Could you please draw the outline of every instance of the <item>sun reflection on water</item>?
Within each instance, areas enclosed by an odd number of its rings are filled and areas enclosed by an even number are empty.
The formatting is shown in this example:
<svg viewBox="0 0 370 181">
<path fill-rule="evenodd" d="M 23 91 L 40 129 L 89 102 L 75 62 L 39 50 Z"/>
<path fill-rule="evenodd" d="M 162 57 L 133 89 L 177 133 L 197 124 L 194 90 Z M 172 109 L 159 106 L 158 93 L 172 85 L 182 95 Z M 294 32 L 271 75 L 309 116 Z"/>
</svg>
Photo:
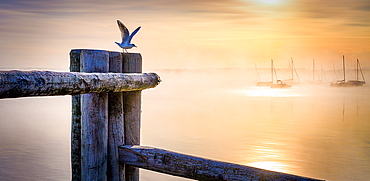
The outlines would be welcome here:
<svg viewBox="0 0 370 181">
<path fill-rule="evenodd" d="M 282 172 L 287 172 L 286 165 L 280 162 L 274 161 L 262 161 L 258 162 L 255 162 L 247 164 L 250 165 L 250 166 L 259 168 L 273 171 Z"/>
<path fill-rule="evenodd" d="M 245 145 L 243 152 L 240 152 L 241 159 L 243 164 L 249 166 L 267 170 L 280 172 L 287 173 L 294 173 L 294 167 L 297 166 L 293 163 L 295 159 L 293 158 L 291 153 L 286 148 L 287 146 L 284 140 L 280 140 L 274 138 L 258 137 L 253 138 L 260 141 L 257 142 L 253 141 Z M 251 154 L 254 157 L 250 157 Z"/>
<path fill-rule="evenodd" d="M 285 151 L 281 149 L 279 145 L 263 145 L 265 146 L 259 145 L 261 146 L 252 146 L 252 151 L 255 158 L 247 163 L 247 165 L 254 167 L 255 167 L 268 170 L 282 172 L 289 172 L 288 166 L 289 168 L 289 166 L 284 163 L 288 158 L 289 156 L 285 154 Z"/>
</svg>

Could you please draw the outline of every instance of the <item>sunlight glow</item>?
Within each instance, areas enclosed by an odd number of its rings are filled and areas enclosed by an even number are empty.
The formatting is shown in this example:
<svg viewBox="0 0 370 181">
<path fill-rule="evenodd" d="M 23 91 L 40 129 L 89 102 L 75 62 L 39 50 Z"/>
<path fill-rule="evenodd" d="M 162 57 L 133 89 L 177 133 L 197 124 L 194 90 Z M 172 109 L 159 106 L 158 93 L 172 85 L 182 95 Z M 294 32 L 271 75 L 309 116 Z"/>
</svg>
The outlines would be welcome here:
<svg viewBox="0 0 370 181">
<path fill-rule="evenodd" d="M 287 159 L 289 161 L 289 157 L 286 153 L 286 151 L 281 149 L 281 143 L 271 140 L 267 142 L 262 142 L 263 144 L 259 146 L 254 146 L 253 149 L 253 154 L 256 158 L 252 161 L 248 162 L 247 165 L 251 165 L 250 166 L 268 170 L 282 172 L 289 172 L 289 166 L 285 163 Z"/>
<path fill-rule="evenodd" d="M 263 161 L 259 162 L 249 163 L 250 166 L 259 168 L 273 171 L 282 172 L 287 172 L 286 168 L 285 170 L 286 165 L 282 164 L 281 162 L 269 161 Z"/>
<path fill-rule="evenodd" d="M 275 5 L 282 4 L 283 0 L 252 0 L 258 3 L 260 3 L 268 5 Z"/>
<path fill-rule="evenodd" d="M 243 94 L 247 96 L 260 97 L 302 97 L 303 95 L 297 93 L 292 89 L 281 89 L 263 88 L 252 88 L 254 89 L 239 90 L 235 91 L 238 93 Z"/>
</svg>

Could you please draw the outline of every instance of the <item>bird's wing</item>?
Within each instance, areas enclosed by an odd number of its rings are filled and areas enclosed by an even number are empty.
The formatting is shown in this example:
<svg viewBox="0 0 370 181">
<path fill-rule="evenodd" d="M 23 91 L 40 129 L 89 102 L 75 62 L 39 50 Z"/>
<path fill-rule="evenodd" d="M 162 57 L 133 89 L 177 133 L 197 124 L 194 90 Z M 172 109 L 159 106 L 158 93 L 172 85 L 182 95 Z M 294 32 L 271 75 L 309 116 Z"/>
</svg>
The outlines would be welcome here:
<svg viewBox="0 0 370 181">
<path fill-rule="evenodd" d="M 125 25 L 121 22 L 122 21 L 117 20 L 117 23 L 121 32 L 122 43 L 128 40 L 129 40 L 129 32 Z"/>
<path fill-rule="evenodd" d="M 128 43 L 130 43 L 134 35 L 140 30 L 141 26 L 137 28 L 136 28 L 129 37 Z"/>
</svg>

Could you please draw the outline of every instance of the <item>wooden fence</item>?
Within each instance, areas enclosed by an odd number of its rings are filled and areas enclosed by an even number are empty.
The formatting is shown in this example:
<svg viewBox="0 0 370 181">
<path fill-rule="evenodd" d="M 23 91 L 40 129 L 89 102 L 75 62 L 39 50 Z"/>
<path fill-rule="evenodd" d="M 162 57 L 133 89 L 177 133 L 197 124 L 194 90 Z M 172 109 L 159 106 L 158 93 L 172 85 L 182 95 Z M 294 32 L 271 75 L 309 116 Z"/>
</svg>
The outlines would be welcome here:
<svg viewBox="0 0 370 181">
<path fill-rule="evenodd" d="M 301 181 L 318 180 L 310 178 L 260 169 L 252 167 L 206 159 L 155 148 L 140 146 L 141 90 L 156 87 L 161 80 L 156 73 L 142 73 L 142 56 L 137 53 L 124 53 L 99 50 L 76 49 L 70 52 L 70 72 L 30 71 L 26 72 L 18 71 L 10 71 L 0 72 L 0 98 L 10 98 L 32 96 L 72 95 L 71 155 L 72 173 L 72 180 L 80 180 L 139 181 L 138 167 L 150 170 L 197 180 L 297 180 Z"/>
</svg>

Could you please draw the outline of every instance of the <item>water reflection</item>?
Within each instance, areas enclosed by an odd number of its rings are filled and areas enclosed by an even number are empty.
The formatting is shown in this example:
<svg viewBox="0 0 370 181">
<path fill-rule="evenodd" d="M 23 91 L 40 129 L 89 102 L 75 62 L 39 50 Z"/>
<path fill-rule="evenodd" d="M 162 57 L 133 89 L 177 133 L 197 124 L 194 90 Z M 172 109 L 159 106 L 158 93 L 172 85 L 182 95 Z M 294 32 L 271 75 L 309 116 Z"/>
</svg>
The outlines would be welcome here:
<svg viewBox="0 0 370 181">
<path fill-rule="evenodd" d="M 271 143 L 262 143 L 261 146 L 252 146 L 251 150 L 249 150 L 249 154 L 253 155 L 254 159 L 251 161 L 245 163 L 245 165 L 248 165 L 260 168 L 274 171 L 285 172 L 291 172 L 291 170 L 289 170 L 288 165 L 283 162 L 287 160 L 288 160 L 287 155 L 285 154 L 283 149 L 275 148 L 276 146 L 278 147 L 282 146 L 278 143 L 274 142 L 269 142 Z"/>
<path fill-rule="evenodd" d="M 286 170 L 287 165 L 283 164 L 282 162 L 270 161 L 259 161 L 261 162 L 256 162 L 248 163 L 247 165 L 268 170 L 280 172 L 288 172 L 287 168 Z"/>
</svg>

